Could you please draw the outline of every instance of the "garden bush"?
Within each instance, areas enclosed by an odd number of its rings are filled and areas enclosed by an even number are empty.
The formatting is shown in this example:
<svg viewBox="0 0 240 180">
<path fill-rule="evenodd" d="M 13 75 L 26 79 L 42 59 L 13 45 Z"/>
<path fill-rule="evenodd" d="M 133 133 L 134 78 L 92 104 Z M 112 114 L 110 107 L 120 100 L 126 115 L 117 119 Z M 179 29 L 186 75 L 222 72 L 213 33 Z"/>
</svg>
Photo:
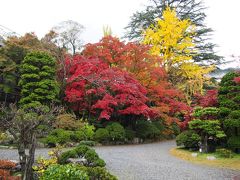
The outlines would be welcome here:
<svg viewBox="0 0 240 180">
<path fill-rule="evenodd" d="M 136 135 L 136 132 L 131 129 L 127 128 L 125 130 L 126 139 L 130 141 L 132 141 Z"/>
<path fill-rule="evenodd" d="M 106 126 L 107 131 L 108 129 L 109 135 L 109 140 L 114 142 L 115 141 L 124 141 L 126 135 L 125 132 L 124 127 L 119 123 L 115 122 L 111 124 Z"/>
<path fill-rule="evenodd" d="M 110 137 L 108 130 L 104 128 L 99 128 L 95 133 L 94 139 L 99 142 L 101 143 L 105 143 L 109 141 L 109 135 Z"/>
<path fill-rule="evenodd" d="M 198 144 L 201 139 L 199 135 L 198 134 L 197 135 L 195 131 L 191 130 L 187 130 L 183 132 L 176 137 L 176 140 L 177 146 L 182 146 L 182 145 L 186 148 L 197 148 L 198 146 Z"/>
<path fill-rule="evenodd" d="M 40 180 L 68 180 L 66 179 L 73 180 L 89 180 L 87 173 L 79 169 L 77 165 L 69 164 L 65 165 L 61 165 L 58 164 L 54 165 L 53 165 L 48 168 L 47 169 L 40 178 Z"/>
<path fill-rule="evenodd" d="M 84 125 L 79 129 L 76 131 L 72 131 L 71 136 L 70 134 L 70 139 L 75 142 L 78 142 L 83 140 L 87 141 L 89 140 L 93 140 L 94 134 L 95 134 L 94 131 L 95 127 L 92 125 L 86 124 Z"/>
<path fill-rule="evenodd" d="M 61 144 L 62 145 L 70 141 L 71 133 L 72 132 L 61 129 L 56 129 L 52 131 L 47 137 L 42 139 L 42 142 L 48 146 L 51 147 L 56 147 L 57 144 Z"/>
<path fill-rule="evenodd" d="M 75 148 L 72 150 L 67 151 L 62 153 L 59 159 L 59 163 L 62 164 L 66 164 L 68 159 L 71 158 L 84 158 L 88 161 L 84 165 L 93 167 L 98 166 L 103 167 L 105 166 L 105 162 L 100 158 L 99 157 L 97 153 L 96 153 L 94 149 L 93 149 L 88 146 L 83 145 L 79 145 L 79 146 Z"/>
<path fill-rule="evenodd" d="M 75 130 L 82 127 L 83 125 L 80 127 L 81 126 L 76 126 L 76 118 L 71 114 L 60 114 L 62 115 L 58 115 L 56 118 L 56 122 L 55 120 L 54 127 L 57 128 L 58 128 L 66 130 Z"/>
<path fill-rule="evenodd" d="M 136 125 L 136 133 L 137 137 L 144 139 L 155 139 L 159 137 L 160 136 L 160 132 L 156 126 L 154 126 L 154 124 L 152 122 L 148 121 L 138 121 Z"/>
<path fill-rule="evenodd" d="M 70 135 L 70 137 L 71 141 L 75 142 L 79 142 L 85 139 L 83 138 L 85 137 L 83 131 L 79 130 L 76 131 L 73 131 Z"/>
</svg>

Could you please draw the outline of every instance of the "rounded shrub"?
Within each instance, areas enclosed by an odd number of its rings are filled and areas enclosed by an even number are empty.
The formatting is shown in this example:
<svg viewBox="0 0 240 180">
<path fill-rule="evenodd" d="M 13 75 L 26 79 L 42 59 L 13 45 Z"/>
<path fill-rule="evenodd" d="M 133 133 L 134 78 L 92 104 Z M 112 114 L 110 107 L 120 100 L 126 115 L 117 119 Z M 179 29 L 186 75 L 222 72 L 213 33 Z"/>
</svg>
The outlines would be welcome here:
<svg viewBox="0 0 240 180">
<path fill-rule="evenodd" d="M 66 130 L 74 130 L 78 128 L 77 126 L 76 128 L 75 122 L 76 124 L 76 120 L 75 117 L 71 114 L 60 114 L 62 115 L 58 115 L 56 118 L 56 120 L 54 124 L 55 128 L 58 128 Z"/>
<path fill-rule="evenodd" d="M 107 129 L 103 128 L 99 128 L 95 133 L 94 139 L 99 142 L 104 143 L 109 141 L 109 133 Z"/>
<path fill-rule="evenodd" d="M 70 141 L 71 132 L 61 129 L 56 129 L 52 131 L 47 137 L 43 139 L 43 143 L 50 147 L 54 147 L 58 144 L 61 144 L 62 145 Z"/>
<path fill-rule="evenodd" d="M 98 166 L 103 167 L 105 166 L 105 162 L 100 158 L 99 157 L 97 153 L 96 153 L 94 149 L 90 148 L 89 146 L 83 145 L 79 145 L 79 146 L 75 148 L 72 150 L 67 151 L 62 153 L 60 157 L 59 158 L 59 163 L 62 164 L 66 164 L 69 158 L 84 158 L 86 159 L 86 163 L 83 165 L 94 167 Z"/>
<path fill-rule="evenodd" d="M 107 129 L 109 133 L 109 137 L 111 141 L 122 141 L 124 140 L 126 135 L 125 132 L 124 127 L 119 123 L 115 122 L 111 124 L 106 126 L 106 130 Z"/>
<path fill-rule="evenodd" d="M 187 130 L 179 134 L 176 138 L 177 147 L 178 146 L 184 146 L 186 148 L 197 148 L 198 146 L 198 144 L 201 139 L 201 137 L 192 130 Z"/>
</svg>

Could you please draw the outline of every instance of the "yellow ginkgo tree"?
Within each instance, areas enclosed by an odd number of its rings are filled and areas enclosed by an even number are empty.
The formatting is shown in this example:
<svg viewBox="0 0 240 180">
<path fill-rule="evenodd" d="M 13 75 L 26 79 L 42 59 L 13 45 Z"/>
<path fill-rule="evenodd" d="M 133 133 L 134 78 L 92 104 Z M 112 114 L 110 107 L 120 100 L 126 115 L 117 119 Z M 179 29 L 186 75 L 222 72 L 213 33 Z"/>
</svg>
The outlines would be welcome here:
<svg viewBox="0 0 240 180">
<path fill-rule="evenodd" d="M 168 7 L 163 13 L 162 19 L 156 19 L 156 23 L 152 25 L 144 31 L 144 35 L 143 44 L 151 45 L 150 53 L 161 57 L 161 61 L 156 64 L 158 66 L 164 67 L 169 76 L 170 81 L 181 89 L 185 91 L 186 95 L 189 97 L 195 93 L 202 92 L 203 84 L 207 79 L 206 75 L 214 68 L 212 66 L 206 67 L 201 66 L 193 62 L 192 57 L 198 53 L 197 49 L 194 43 L 192 38 L 195 33 L 195 27 L 190 20 L 180 20 L 177 16 L 175 10 L 172 10 Z"/>
</svg>

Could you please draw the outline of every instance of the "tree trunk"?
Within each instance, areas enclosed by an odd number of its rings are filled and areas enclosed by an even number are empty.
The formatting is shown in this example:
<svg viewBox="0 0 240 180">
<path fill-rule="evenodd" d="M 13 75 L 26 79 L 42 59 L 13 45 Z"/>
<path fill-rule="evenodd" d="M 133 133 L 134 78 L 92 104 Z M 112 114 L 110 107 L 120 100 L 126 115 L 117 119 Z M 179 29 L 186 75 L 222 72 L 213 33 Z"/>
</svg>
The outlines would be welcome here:
<svg viewBox="0 0 240 180">
<path fill-rule="evenodd" d="M 34 162 L 35 153 L 36 145 L 36 137 L 35 133 L 33 133 L 31 139 L 29 150 L 29 156 L 27 158 L 26 168 L 25 169 L 24 176 L 23 180 L 32 180 L 33 178 L 32 179 L 33 175 L 33 171 L 32 167 Z"/>
<path fill-rule="evenodd" d="M 26 167 L 26 158 L 25 147 L 24 142 L 21 141 L 23 140 L 19 140 L 18 149 L 19 159 L 21 167 L 21 173 L 23 178 Z"/>
<path fill-rule="evenodd" d="M 202 150 L 203 153 L 207 153 L 208 151 L 208 137 L 206 134 L 203 139 L 203 143 Z"/>
</svg>

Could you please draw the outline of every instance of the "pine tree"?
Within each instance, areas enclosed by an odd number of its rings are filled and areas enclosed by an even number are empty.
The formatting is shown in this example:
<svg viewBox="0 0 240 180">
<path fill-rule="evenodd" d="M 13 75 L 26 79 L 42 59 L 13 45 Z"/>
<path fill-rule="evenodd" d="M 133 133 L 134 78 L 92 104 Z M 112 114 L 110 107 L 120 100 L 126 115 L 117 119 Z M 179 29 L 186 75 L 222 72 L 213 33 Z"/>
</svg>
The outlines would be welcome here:
<svg viewBox="0 0 240 180">
<path fill-rule="evenodd" d="M 46 105 L 52 102 L 56 102 L 59 92 L 59 87 L 55 77 L 55 67 L 56 63 L 55 59 L 51 57 L 51 56 L 44 52 L 40 52 L 36 51 L 37 52 L 32 52 L 27 54 L 22 63 L 20 67 L 20 78 L 19 85 L 21 88 L 21 97 L 19 103 L 23 108 L 32 108 L 37 107 L 41 105 Z"/>
</svg>

